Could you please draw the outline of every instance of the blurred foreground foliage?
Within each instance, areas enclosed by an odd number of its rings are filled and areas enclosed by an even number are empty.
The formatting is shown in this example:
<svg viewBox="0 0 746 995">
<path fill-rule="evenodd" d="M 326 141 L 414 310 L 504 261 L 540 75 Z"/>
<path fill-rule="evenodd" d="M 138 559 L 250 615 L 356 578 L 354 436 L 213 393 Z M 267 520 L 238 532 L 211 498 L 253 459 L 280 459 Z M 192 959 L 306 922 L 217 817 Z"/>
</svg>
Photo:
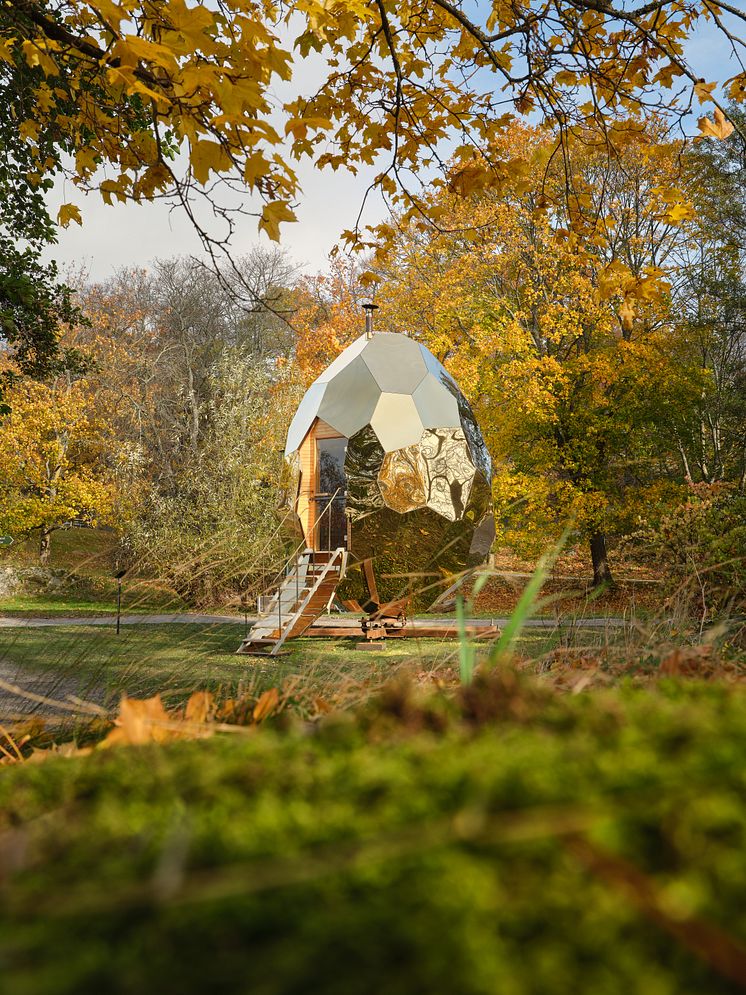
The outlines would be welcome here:
<svg viewBox="0 0 746 995">
<path fill-rule="evenodd" d="M 736 992 L 746 981 L 746 924 L 742 914 L 746 833 L 746 696 L 737 684 L 664 681 L 643 690 L 630 687 L 561 696 L 504 669 L 453 695 L 393 684 L 357 715 L 332 713 L 311 726 L 285 714 L 261 728 L 203 741 L 118 749 L 8 769 L 0 779 L 0 958 L 3 990 L 19 995 L 99 992 L 412 993 L 666 993 Z"/>
</svg>

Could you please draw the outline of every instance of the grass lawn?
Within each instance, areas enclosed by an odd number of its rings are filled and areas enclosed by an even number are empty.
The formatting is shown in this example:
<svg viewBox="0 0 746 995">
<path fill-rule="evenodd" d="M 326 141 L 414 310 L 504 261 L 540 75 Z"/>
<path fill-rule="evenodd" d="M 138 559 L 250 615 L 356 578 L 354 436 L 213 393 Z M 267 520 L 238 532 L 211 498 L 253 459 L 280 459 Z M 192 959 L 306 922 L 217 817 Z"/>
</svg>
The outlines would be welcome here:
<svg viewBox="0 0 746 995">
<path fill-rule="evenodd" d="M 33 615 L 40 616 L 63 615 L 110 614 L 116 611 L 117 582 L 113 576 L 116 533 L 107 530 L 71 529 L 53 532 L 49 568 L 69 571 L 81 579 L 78 590 L 55 593 L 29 591 L 23 595 L 0 598 L 0 615 Z M 133 575 L 125 578 L 122 590 L 122 610 L 129 613 L 173 612 L 189 610 L 189 606 L 165 584 L 153 579 Z M 0 550 L 0 567 L 34 568 L 39 566 L 38 552 L 34 538 Z"/>
<path fill-rule="evenodd" d="M 46 697 L 60 698 L 69 693 L 111 704 L 122 692 L 141 697 L 161 692 L 167 702 L 177 702 L 198 689 L 221 690 L 224 694 L 247 693 L 278 685 L 291 675 L 321 695 L 337 692 L 344 682 L 376 686 L 404 668 L 409 673 L 458 670 L 458 643 L 454 640 L 392 640 L 382 649 L 357 651 L 356 640 L 299 639 L 289 644 L 289 653 L 274 659 L 235 655 L 244 631 L 241 624 L 198 625 L 194 624 L 125 625 L 117 638 L 113 627 L 59 626 L 22 629 L 0 629 L 0 669 L 6 681 L 22 683 L 32 677 L 43 677 Z M 527 657 L 539 657 L 561 644 L 562 636 L 557 633 L 527 632 L 518 643 L 518 652 Z M 589 633 L 573 637 L 586 640 L 584 645 L 602 644 L 603 634 Z"/>
<path fill-rule="evenodd" d="M 113 530 L 103 529 L 67 528 L 54 531 L 51 538 L 49 568 L 64 569 L 80 574 L 110 575 L 112 571 L 117 540 L 117 534 Z M 0 550 L 0 565 L 13 565 L 21 567 L 33 567 L 39 565 L 39 555 L 38 538 L 33 536 Z"/>
</svg>

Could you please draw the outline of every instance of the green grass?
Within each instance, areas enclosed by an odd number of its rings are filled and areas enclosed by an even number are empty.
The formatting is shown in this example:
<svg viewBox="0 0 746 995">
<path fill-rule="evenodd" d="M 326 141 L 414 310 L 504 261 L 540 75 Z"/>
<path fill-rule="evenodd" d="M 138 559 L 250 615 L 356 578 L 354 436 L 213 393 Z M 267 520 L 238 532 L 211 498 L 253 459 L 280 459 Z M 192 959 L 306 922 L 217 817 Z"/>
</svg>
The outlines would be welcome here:
<svg viewBox="0 0 746 995">
<path fill-rule="evenodd" d="M 70 528 L 55 531 L 51 537 L 49 568 L 62 569 L 84 574 L 110 574 L 113 568 L 115 550 L 117 542 L 117 533 L 111 530 Z M 39 566 L 38 537 L 32 536 L 0 551 L 0 565 Z"/>
<path fill-rule="evenodd" d="M 430 666 L 452 655 L 456 646 L 432 640 L 396 642 L 382 650 L 355 652 L 353 640 L 295 640 L 288 655 L 270 659 L 235 655 L 244 631 L 240 624 L 204 625 L 180 624 L 126 625 L 117 637 L 113 627 L 51 626 L 37 629 L 0 629 L 0 663 L 21 673 L 42 673 L 59 676 L 60 688 L 74 678 L 84 687 L 104 689 L 110 697 L 125 691 L 133 696 L 162 692 L 167 700 L 178 700 L 197 688 L 269 687 L 296 673 L 318 684 L 319 691 L 344 678 L 384 677 L 404 661 Z"/>
<path fill-rule="evenodd" d="M 68 571 L 81 579 L 76 590 L 57 593 L 27 591 L 22 595 L 0 599 L 0 614 L 27 615 L 55 615 L 109 614 L 116 611 L 117 582 L 113 576 L 116 544 L 116 532 L 101 530 L 75 529 L 57 530 L 52 536 L 49 568 Z M 135 575 L 125 577 L 122 592 L 122 609 L 128 613 L 169 612 L 189 610 L 189 606 L 164 583 Z M 31 538 L 16 545 L 0 550 L 0 567 L 11 566 L 26 569 L 40 566 L 35 539 Z"/>
<path fill-rule="evenodd" d="M 264 995 L 575 995 L 728 995 L 739 990 L 746 933 L 742 899 L 746 888 L 746 694 L 732 686 L 692 684 L 558 696 L 502 673 L 497 680 L 472 684 L 459 707 L 442 697 L 390 692 L 354 719 L 331 715 L 310 734 L 306 726 L 157 747 L 122 749 L 6 770 L 0 777 L 0 850 L 6 875 L 0 905 L 0 988 L 14 995 L 257 993 Z"/>
<path fill-rule="evenodd" d="M 108 700 L 124 692 L 134 696 L 151 694 L 162 691 L 167 698 L 185 696 L 197 687 L 216 687 L 222 684 L 238 685 L 247 670 L 246 659 L 234 656 L 243 631 L 239 625 L 207 626 L 189 624 L 125 625 L 117 637 L 114 627 L 54 626 L 39 628 L 0 630 L 0 662 L 7 673 L 14 669 L 20 674 L 43 674 L 52 679 L 49 694 L 54 697 L 54 677 L 58 679 L 60 692 L 74 681 L 82 695 L 95 689 Z"/>
<path fill-rule="evenodd" d="M 96 701 L 114 702 L 123 691 L 132 696 L 148 696 L 160 691 L 169 703 L 185 699 L 193 690 L 208 688 L 229 694 L 277 685 L 291 675 L 297 675 L 304 685 L 322 695 L 337 690 L 343 681 L 366 682 L 376 686 L 402 668 L 412 673 L 458 668 L 458 644 L 456 640 L 391 640 L 385 647 L 362 651 L 355 650 L 356 639 L 302 639 L 291 642 L 288 654 L 274 659 L 235 655 L 245 629 L 239 624 L 204 625 L 177 623 L 123 626 L 118 637 L 113 626 L 47 626 L 42 628 L 0 629 L 0 667 L 9 679 L 44 676 L 47 697 L 62 697 L 70 693 L 83 697 L 94 695 Z M 537 658 L 559 644 L 561 637 L 555 633 L 525 633 L 517 648 L 523 655 Z M 588 634 L 589 644 L 601 638 Z"/>
<path fill-rule="evenodd" d="M 67 616 L 110 615 L 116 612 L 117 583 L 112 577 L 99 577 L 93 579 L 91 586 L 75 592 L 27 594 L 0 598 L 0 615 L 48 617 L 55 615 Z M 154 582 L 134 578 L 123 585 L 121 604 L 122 612 L 127 614 L 172 613 L 194 610 L 170 590 Z"/>
</svg>

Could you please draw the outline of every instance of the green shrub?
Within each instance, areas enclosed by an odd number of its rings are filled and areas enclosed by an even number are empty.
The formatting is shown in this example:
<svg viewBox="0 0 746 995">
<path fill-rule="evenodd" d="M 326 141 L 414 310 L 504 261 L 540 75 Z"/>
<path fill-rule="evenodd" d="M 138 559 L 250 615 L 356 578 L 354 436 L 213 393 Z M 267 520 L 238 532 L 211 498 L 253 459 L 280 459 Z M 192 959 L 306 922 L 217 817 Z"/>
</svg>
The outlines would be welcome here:
<svg viewBox="0 0 746 995">
<path fill-rule="evenodd" d="M 680 603 L 699 617 L 709 619 L 716 615 L 746 613 L 746 496 L 725 485 L 700 485 L 692 485 L 688 500 L 663 517 L 656 527 L 634 538 L 661 567 L 670 598 L 674 604 Z"/>
<path fill-rule="evenodd" d="M 0 990 L 18 995 L 197 993 L 449 995 L 576 995 L 676 995 L 735 992 L 744 969 L 746 860 L 746 697 L 740 689 L 700 684 L 560 697 L 506 679 L 478 680 L 464 691 L 459 714 L 441 697 L 424 700 L 391 690 L 359 721 L 331 715 L 320 728 L 184 743 L 158 748 L 123 749 L 7 770 L 0 778 L 3 862 L 9 870 L 0 905 Z"/>
</svg>

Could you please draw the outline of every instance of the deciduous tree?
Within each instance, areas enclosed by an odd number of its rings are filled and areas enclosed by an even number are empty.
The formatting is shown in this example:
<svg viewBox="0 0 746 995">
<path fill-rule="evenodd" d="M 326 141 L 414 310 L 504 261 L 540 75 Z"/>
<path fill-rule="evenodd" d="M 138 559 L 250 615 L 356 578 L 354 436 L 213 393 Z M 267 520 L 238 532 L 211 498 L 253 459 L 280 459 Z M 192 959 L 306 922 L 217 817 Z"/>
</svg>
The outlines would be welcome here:
<svg viewBox="0 0 746 995">
<path fill-rule="evenodd" d="M 584 212 L 600 219 L 584 236 L 570 226 L 567 212 L 543 207 L 543 193 L 549 182 L 563 183 L 565 174 L 551 176 L 552 141 L 539 129 L 514 128 L 503 140 L 501 156 L 516 159 L 512 186 L 499 192 L 440 191 L 432 195 L 440 223 L 396 214 L 382 232 L 386 238 L 362 281 L 378 281 L 379 327 L 421 336 L 453 373 L 472 400 L 498 466 L 495 494 L 506 538 L 527 553 L 535 553 L 572 518 L 590 548 L 596 582 L 611 579 L 605 536 L 633 528 L 639 517 L 662 507 L 682 479 L 671 440 L 658 430 L 690 410 L 706 383 L 698 364 L 673 358 L 669 295 L 661 278 L 679 263 L 681 244 L 690 237 L 687 191 L 678 189 L 676 205 L 670 201 L 666 180 L 678 172 L 679 147 L 658 141 L 655 129 L 631 142 L 620 159 L 611 164 L 593 143 L 572 167 L 583 179 Z M 346 340 L 345 314 L 355 294 L 340 284 L 331 284 L 343 295 L 321 315 L 321 341 L 332 341 L 329 324 Z M 632 281 L 645 295 L 632 300 L 628 294 Z M 683 220 L 669 216 L 676 206 L 686 208 Z"/>
<path fill-rule="evenodd" d="M 112 443 L 106 426 L 91 416 L 91 399 L 83 382 L 51 386 L 26 378 L 16 383 L 9 392 L 10 412 L 0 420 L 0 466 L 4 467 L 0 481 L 0 528 L 12 535 L 26 535 L 37 530 L 40 538 L 40 559 L 44 563 L 48 562 L 52 532 L 71 519 L 83 519 L 90 524 L 105 522 L 113 506 L 114 494 L 111 470 Z"/>
<path fill-rule="evenodd" d="M 743 55 L 742 29 L 746 15 L 738 5 L 708 0 L 552 0 L 486 3 L 477 9 L 461 0 L 435 0 L 425 5 L 407 0 L 314 0 L 278 5 L 269 0 L 223 0 L 218 4 L 189 6 L 182 0 L 76 0 L 68 3 L 13 0 L 5 6 L 0 33 L 2 71 L 12 92 L 19 132 L 32 150 L 37 181 L 64 167 L 81 187 L 97 186 L 106 200 L 147 200 L 171 190 L 191 214 L 194 189 L 209 192 L 217 176 L 256 192 L 259 227 L 277 239 L 280 223 L 291 220 L 299 186 L 292 160 L 310 155 L 319 165 L 356 170 L 363 164 L 381 164 L 374 184 L 389 196 L 399 196 L 415 214 L 423 210 L 418 183 L 425 166 L 426 183 L 451 154 L 462 185 L 500 189 L 510 176 L 494 145 L 515 115 L 534 114 L 553 124 L 558 148 L 566 152 L 592 126 L 612 153 L 623 147 L 643 112 L 655 108 L 682 120 L 698 102 L 713 110 L 700 124 L 701 134 L 723 138 L 731 129 L 717 84 L 722 82 L 731 101 L 746 97 L 746 74 L 737 70 L 729 80 L 702 80 L 695 71 L 684 43 L 706 24 L 737 57 Z M 298 69 L 315 52 L 326 61 L 311 95 L 301 91 Z M 61 208 L 60 223 L 81 220 L 76 204 Z M 227 208 L 220 212 L 230 235 L 233 221 Z M 213 246 L 222 239 L 201 231 Z M 272 96 L 279 83 L 284 87 L 279 101 Z M 570 175 L 565 193 L 573 193 Z"/>
</svg>

